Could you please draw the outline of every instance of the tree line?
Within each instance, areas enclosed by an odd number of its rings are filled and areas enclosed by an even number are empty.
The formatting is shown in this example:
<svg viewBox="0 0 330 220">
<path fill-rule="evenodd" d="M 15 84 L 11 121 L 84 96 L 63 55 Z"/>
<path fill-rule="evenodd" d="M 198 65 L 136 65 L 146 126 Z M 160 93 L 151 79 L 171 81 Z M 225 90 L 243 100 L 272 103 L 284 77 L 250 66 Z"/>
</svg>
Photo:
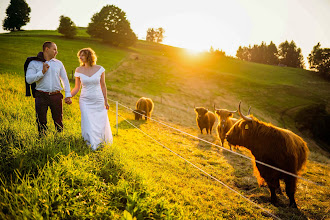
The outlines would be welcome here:
<svg viewBox="0 0 330 220">
<path fill-rule="evenodd" d="M 87 28 L 87 33 L 92 37 L 103 40 L 103 42 L 116 46 L 127 47 L 132 46 L 137 40 L 137 36 L 130 27 L 130 23 L 126 17 L 126 13 L 114 5 L 107 5 L 102 8 L 100 12 L 94 14 Z M 259 45 L 239 47 L 236 54 L 237 58 L 242 60 L 266 64 L 301 68 L 305 67 L 301 50 L 293 40 L 290 42 L 286 41 L 282 43 L 278 47 L 271 41 L 268 46 L 264 41 Z M 25 0 L 11 0 L 6 12 L 7 16 L 3 21 L 3 26 L 4 30 L 15 31 L 20 31 L 22 26 L 26 25 L 30 20 L 29 16 L 31 9 L 28 5 Z M 310 68 L 316 70 L 323 78 L 330 79 L 330 48 L 322 48 L 319 42 L 311 52 L 308 57 Z M 60 18 L 60 23 L 58 28 L 58 32 L 69 38 L 73 38 L 77 33 L 77 28 L 73 21 L 68 17 L 62 15 Z M 147 31 L 146 40 L 152 42 L 160 43 L 163 41 L 165 29 L 161 28 L 149 28 Z M 216 55 L 225 56 L 225 51 L 215 50 L 212 47 L 211 53 Z"/>
<path fill-rule="evenodd" d="M 253 47 L 249 46 L 250 47 L 244 47 L 240 46 L 237 51 L 236 56 L 242 60 L 260 63 L 274 65 L 286 66 L 291 67 L 304 68 L 303 56 L 301 52 L 301 49 L 297 47 L 294 41 L 290 42 L 286 41 L 280 44 L 278 48 L 275 44 L 271 41 L 268 46 L 264 41 L 259 45 L 254 45 Z"/>
<path fill-rule="evenodd" d="M 287 67 L 304 68 L 305 66 L 303 59 L 303 56 L 301 52 L 301 48 L 297 47 L 296 43 L 293 40 L 290 42 L 286 41 L 281 43 L 278 48 L 272 41 L 267 46 L 265 42 L 263 42 L 259 45 L 254 45 L 252 48 L 249 44 L 249 47 L 244 47 L 240 46 L 236 53 L 236 58 L 247 61 L 260 63 L 272 65 L 287 66 Z M 319 43 L 313 47 L 313 49 L 307 58 L 309 63 L 310 69 L 314 69 L 321 76 L 326 79 L 330 79 L 330 48 L 321 48 L 321 44 Z"/>
<path fill-rule="evenodd" d="M 126 13 L 114 5 L 107 5 L 102 8 L 100 12 L 94 14 L 87 28 L 87 33 L 94 38 L 102 39 L 106 43 L 116 46 L 128 47 L 132 45 L 137 41 L 137 37 L 131 28 L 129 22 L 126 17 Z M 29 16 L 31 9 L 25 1 L 26 0 L 11 0 L 6 12 L 7 15 L 3 22 L 3 26 L 4 30 L 15 31 L 20 31 L 22 26 L 26 25 L 30 20 Z M 77 27 L 73 21 L 69 17 L 62 15 L 60 18 L 60 23 L 57 31 L 68 38 L 74 38 L 77 33 Z M 163 41 L 165 29 L 161 28 L 155 29 L 150 27 L 147 31 L 147 35 L 146 40 L 159 43 Z"/>
<path fill-rule="evenodd" d="M 137 36 L 133 31 L 130 26 L 130 22 L 126 19 L 126 13 L 119 8 L 114 5 L 107 5 L 102 8 L 100 12 L 96 13 L 92 16 L 91 21 L 88 25 L 87 29 L 87 33 L 92 37 L 99 39 L 101 39 L 106 43 L 116 46 L 127 47 L 132 46 L 137 40 Z M 7 15 L 3 22 L 3 26 L 4 30 L 13 31 L 20 31 L 22 26 L 26 25 L 30 20 L 29 14 L 30 16 L 31 9 L 28 5 L 25 0 L 11 0 L 6 12 Z M 74 22 L 68 17 L 61 15 L 60 18 L 60 24 L 57 30 L 67 38 L 73 38 L 77 33 L 77 28 Z"/>
</svg>

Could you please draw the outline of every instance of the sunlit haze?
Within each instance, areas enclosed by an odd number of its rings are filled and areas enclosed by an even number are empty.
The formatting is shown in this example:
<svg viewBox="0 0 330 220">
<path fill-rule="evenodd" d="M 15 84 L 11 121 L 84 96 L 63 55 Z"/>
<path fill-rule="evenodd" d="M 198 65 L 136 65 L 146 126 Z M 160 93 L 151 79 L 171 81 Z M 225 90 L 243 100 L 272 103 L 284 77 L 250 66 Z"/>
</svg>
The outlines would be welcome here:
<svg viewBox="0 0 330 220">
<path fill-rule="evenodd" d="M 330 0 L 317 0 L 313 1 L 307 0 L 231 0 L 207 0 L 203 1 L 187 0 L 172 0 L 162 1 L 142 0 L 138 1 L 132 0 L 98 0 L 94 1 L 82 0 L 25 0 L 31 8 L 30 21 L 23 29 L 27 30 L 42 29 L 55 30 L 59 24 L 59 16 L 64 15 L 70 17 L 78 27 L 87 27 L 93 14 L 99 12 L 104 5 L 113 4 L 125 11 L 132 28 L 137 35 L 139 39 L 145 39 L 147 29 L 151 27 L 157 28 L 162 27 L 165 31 L 165 37 L 163 43 L 166 44 L 189 49 L 193 51 L 209 50 L 211 46 L 215 49 L 222 49 L 228 55 L 235 56 L 238 47 L 259 44 L 264 40 L 268 45 L 272 40 L 277 46 L 286 40 L 294 40 L 297 46 L 301 48 L 306 64 L 308 55 L 316 44 L 320 42 L 322 47 L 330 47 Z M 5 11 L 9 4 L 10 0 L 0 0 L 0 17 L 2 21 L 5 16 Z"/>
</svg>

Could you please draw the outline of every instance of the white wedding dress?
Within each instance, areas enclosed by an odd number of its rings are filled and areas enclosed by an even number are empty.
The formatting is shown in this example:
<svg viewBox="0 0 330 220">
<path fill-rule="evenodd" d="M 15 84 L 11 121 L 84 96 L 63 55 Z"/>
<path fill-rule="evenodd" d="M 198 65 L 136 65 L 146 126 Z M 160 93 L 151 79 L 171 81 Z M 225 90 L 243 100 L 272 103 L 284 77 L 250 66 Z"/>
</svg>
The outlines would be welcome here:
<svg viewBox="0 0 330 220">
<path fill-rule="evenodd" d="M 98 149 L 99 144 L 103 142 L 112 144 L 113 140 L 112 134 L 108 117 L 107 110 L 104 104 L 104 97 L 101 88 L 100 81 L 101 75 L 105 70 L 102 66 L 95 74 L 90 77 L 79 72 L 75 72 L 75 77 L 79 77 L 82 85 L 80 97 L 79 102 L 81 114 L 81 127 L 82 135 L 84 139 L 87 143 L 94 150 Z"/>
</svg>

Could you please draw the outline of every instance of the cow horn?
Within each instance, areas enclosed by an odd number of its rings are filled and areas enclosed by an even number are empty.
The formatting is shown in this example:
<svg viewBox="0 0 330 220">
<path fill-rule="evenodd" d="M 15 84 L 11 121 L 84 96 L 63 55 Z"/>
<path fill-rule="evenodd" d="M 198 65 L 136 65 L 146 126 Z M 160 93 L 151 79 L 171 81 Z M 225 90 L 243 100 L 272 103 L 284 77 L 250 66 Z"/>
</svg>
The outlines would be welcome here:
<svg viewBox="0 0 330 220">
<path fill-rule="evenodd" d="M 247 115 L 250 115 L 251 106 L 250 105 Z"/>
<path fill-rule="evenodd" d="M 240 108 L 241 103 L 240 101 L 238 108 L 238 112 L 241 118 L 242 118 L 247 121 L 252 121 L 252 118 L 245 116 L 242 114 Z"/>
<path fill-rule="evenodd" d="M 234 111 L 228 111 L 231 113 L 236 113 L 238 111 L 236 110 Z"/>
</svg>

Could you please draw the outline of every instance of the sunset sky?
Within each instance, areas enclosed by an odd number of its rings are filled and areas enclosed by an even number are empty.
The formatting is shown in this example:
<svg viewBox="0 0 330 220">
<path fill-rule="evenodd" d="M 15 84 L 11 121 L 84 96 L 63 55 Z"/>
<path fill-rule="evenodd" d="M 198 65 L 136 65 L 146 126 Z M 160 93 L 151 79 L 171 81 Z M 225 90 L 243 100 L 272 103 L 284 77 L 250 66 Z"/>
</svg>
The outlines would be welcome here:
<svg viewBox="0 0 330 220">
<path fill-rule="evenodd" d="M 268 45 L 272 40 L 277 46 L 285 40 L 294 40 L 302 50 L 305 60 L 315 44 L 320 42 L 322 47 L 330 47 L 330 0 L 211 0 L 198 1 L 194 0 L 168 0 L 164 1 L 144 0 L 96 0 L 92 1 L 84 0 L 25 0 L 31 8 L 30 22 L 22 28 L 27 30 L 38 29 L 56 29 L 59 24 L 59 16 L 64 15 L 70 17 L 77 26 L 87 27 L 93 14 L 99 12 L 104 5 L 113 4 L 125 11 L 132 28 L 137 35 L 139 39 L 145 39 L 147 28 L 152 27 L 156 28 L 161 27 L 165 29 L 165 37 L 163 43 L 170 45 L 196 50 L 209 50 L 212 45 L 214 49 L 222 49 L 229 55 L 235 56 L 237 50 L 240 45 L 245 46 L 259 44 L 264 40 Z M 5 16 L 5 11 L 9 4 L 10 0 L 0 0 L 0 19 L 3 20 Z"/>
</svg>

